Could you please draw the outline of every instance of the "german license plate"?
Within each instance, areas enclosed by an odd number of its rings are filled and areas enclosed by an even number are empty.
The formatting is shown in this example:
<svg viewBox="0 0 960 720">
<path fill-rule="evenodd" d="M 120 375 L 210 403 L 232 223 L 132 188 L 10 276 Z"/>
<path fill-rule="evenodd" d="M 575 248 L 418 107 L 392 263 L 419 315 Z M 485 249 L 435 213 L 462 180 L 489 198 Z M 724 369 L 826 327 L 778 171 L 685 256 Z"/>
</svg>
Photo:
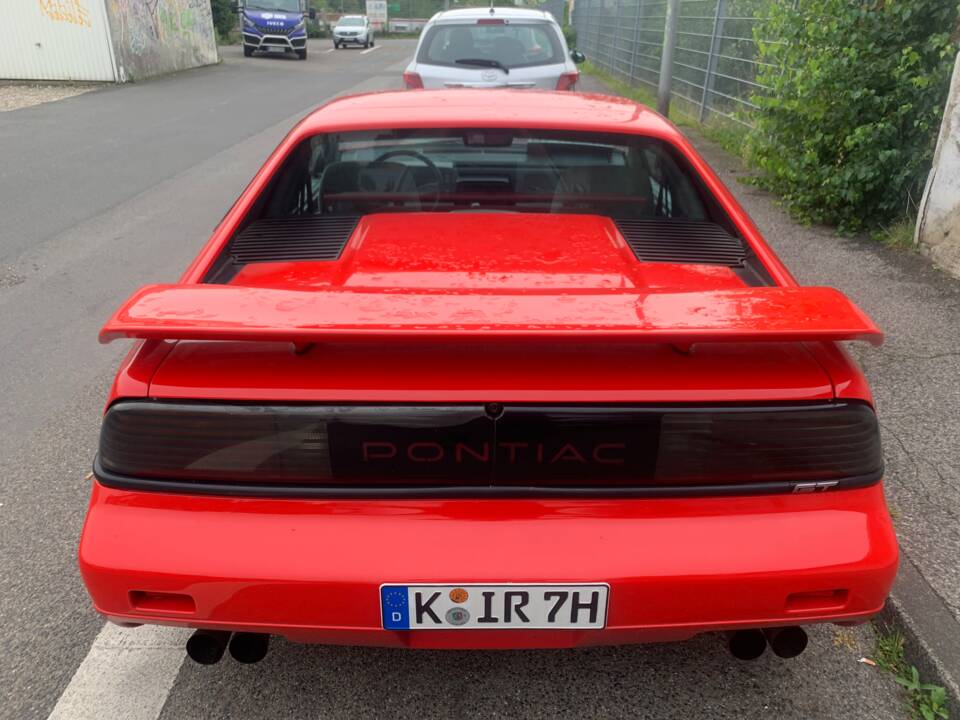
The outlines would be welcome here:
<svg viewBox="0 0 960 720">
<path fill-rule="evenodd" d="M 528 629 L 600 629 L 605 627 L 609 590 L 607 584 L 501 584 L 497 585 L 475 584 L 448 585 L 444 584 L 422 584 L 418 585 L 384 584 L 380 589 L 382 620 L 383 628 L 391 630 Z"/>
</svg>

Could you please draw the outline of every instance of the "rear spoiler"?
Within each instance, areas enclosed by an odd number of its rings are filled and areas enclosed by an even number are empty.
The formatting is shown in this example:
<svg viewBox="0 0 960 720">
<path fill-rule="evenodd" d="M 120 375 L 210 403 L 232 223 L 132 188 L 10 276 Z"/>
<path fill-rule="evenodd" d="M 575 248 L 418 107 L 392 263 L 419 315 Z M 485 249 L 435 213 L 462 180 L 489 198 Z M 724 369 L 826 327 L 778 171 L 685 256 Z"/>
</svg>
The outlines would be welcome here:
<svg viewBox="0 0 960 720">
<path fill-rule="evenodd" d="M 227 285 L 147 285 L 128 299 L 100 331 L 100 342 L 107 343 L 122 337 L 164 340 L 233 340 L 308 343 L 339 340 L 393 341 L 411 339 L 518 338 L 536 340 L 614 340 L 685 345 L 706 342 L 781 342 L 865 340 L 879 346 L 884 335 L 870 319 L 838 290 L 820 287 L 770 287 L 675 293 L 637 292 L 494 294 L 453 294 L 432 292 L 332 290 L 285 290 Z"/>
<path fill-rule="evenodd" d="M 437 292 L 337 290 L 306 291 L 209 284 L 150 285 L 133 294 L 104 326 L 98 339 L 104 344 L 120 338 L 244 341 L 279 341 L 303 344 L 327 341 L 388 341 L 446 339 L 462 341 L 511 338 L 533 340 L 613 340 L 684 345 L 707 342 L 776 342 L 866 340 L 879 346 L 884 336 L 871 320 L 838 290 L 821 287 L 760 287 L 702 292 L 636 292 L 624 291 L 585 293 L 450 294 Z"/>
</svg>

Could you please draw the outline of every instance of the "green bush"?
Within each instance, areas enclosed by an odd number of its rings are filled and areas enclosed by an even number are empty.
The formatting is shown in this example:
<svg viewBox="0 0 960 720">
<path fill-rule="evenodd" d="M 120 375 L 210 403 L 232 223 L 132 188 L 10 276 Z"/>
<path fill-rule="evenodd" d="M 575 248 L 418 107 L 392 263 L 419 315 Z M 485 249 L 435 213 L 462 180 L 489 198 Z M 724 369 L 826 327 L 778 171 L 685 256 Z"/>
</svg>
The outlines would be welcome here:
<svg viewBox="0 0 960 720">
<path fill-rule="evenodd" d="M 746 153 L 761 170 L 761 183 L 781 196 L 789 208 L 803 220 L 830 223 L 847 232 L 876 227 L 910 213 L 920 196 L 930 164 L 958 44 L 958 8 L 955 0 L 780 0 L 769 5 L 765 21 L 755 29 L 763 64 L 756 80 L 772 89 L 754 101 L 759 105 Z"/>
<path fill-rule="evenodd" d="M 562 29 L 563 34 L 567 44 L 570 49 L 573 49 L 577 47 L 577 32 L 576 27 L 569 25 L 565 25 Z"/>
<path fill-rule="evenodd" d="M 237 28 L 237 14 L 232 8 L 233 0 L 211 0 L 211 7 L 214 26 L 217 32 L 219 38 L 224 38 L 229 37 L 230 33 Z"/>
</svg>

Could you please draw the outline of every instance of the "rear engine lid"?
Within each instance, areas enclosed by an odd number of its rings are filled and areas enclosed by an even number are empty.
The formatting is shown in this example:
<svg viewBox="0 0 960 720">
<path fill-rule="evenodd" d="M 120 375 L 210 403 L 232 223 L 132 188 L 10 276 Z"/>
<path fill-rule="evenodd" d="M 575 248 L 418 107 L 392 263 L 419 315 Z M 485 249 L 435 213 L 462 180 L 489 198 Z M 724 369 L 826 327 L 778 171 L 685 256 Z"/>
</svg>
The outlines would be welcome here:
<svg viewBox="0 0 960 720">
<path fill-rule="evenodd" d="M 505 292 L 540 293 L 554 291 L 588 293 L 606 290 L 712 290 L 744 287 L 742 267 L 748 252 L 742 240 L 731 236 L 717 224 L 667 218 L 617 221 L 597 215 L 456 212 L 452 213 L 383 213 L 361 217 L 328 216 L 258 220 L 243 230 L 227 246 L 223 265 L 209 280 L 262 288 L 366 291 Z"/>
</svg>

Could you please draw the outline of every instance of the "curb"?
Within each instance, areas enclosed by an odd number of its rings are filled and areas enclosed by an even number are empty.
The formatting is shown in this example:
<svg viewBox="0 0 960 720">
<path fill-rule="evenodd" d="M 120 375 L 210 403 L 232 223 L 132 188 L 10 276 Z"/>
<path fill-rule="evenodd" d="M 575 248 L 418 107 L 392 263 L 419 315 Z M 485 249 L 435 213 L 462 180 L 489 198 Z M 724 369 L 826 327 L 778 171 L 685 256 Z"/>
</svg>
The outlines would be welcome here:
<svg viewBox="0 0 960 720">
<path fill-rule="evenodd" d="M 917 567 L 905 552 L 901 551 L 900 566 L 895 584 L 884 610 L 877 616 L 877 620 L 888 627 L 902 632 L 904 637 L 904 658 L 919 670 L 923 681 L 940 685 L 946 689 L 951 718 L 960 718 L 960 622 L 943 600 L 926 581 Z"/>
</svg>

